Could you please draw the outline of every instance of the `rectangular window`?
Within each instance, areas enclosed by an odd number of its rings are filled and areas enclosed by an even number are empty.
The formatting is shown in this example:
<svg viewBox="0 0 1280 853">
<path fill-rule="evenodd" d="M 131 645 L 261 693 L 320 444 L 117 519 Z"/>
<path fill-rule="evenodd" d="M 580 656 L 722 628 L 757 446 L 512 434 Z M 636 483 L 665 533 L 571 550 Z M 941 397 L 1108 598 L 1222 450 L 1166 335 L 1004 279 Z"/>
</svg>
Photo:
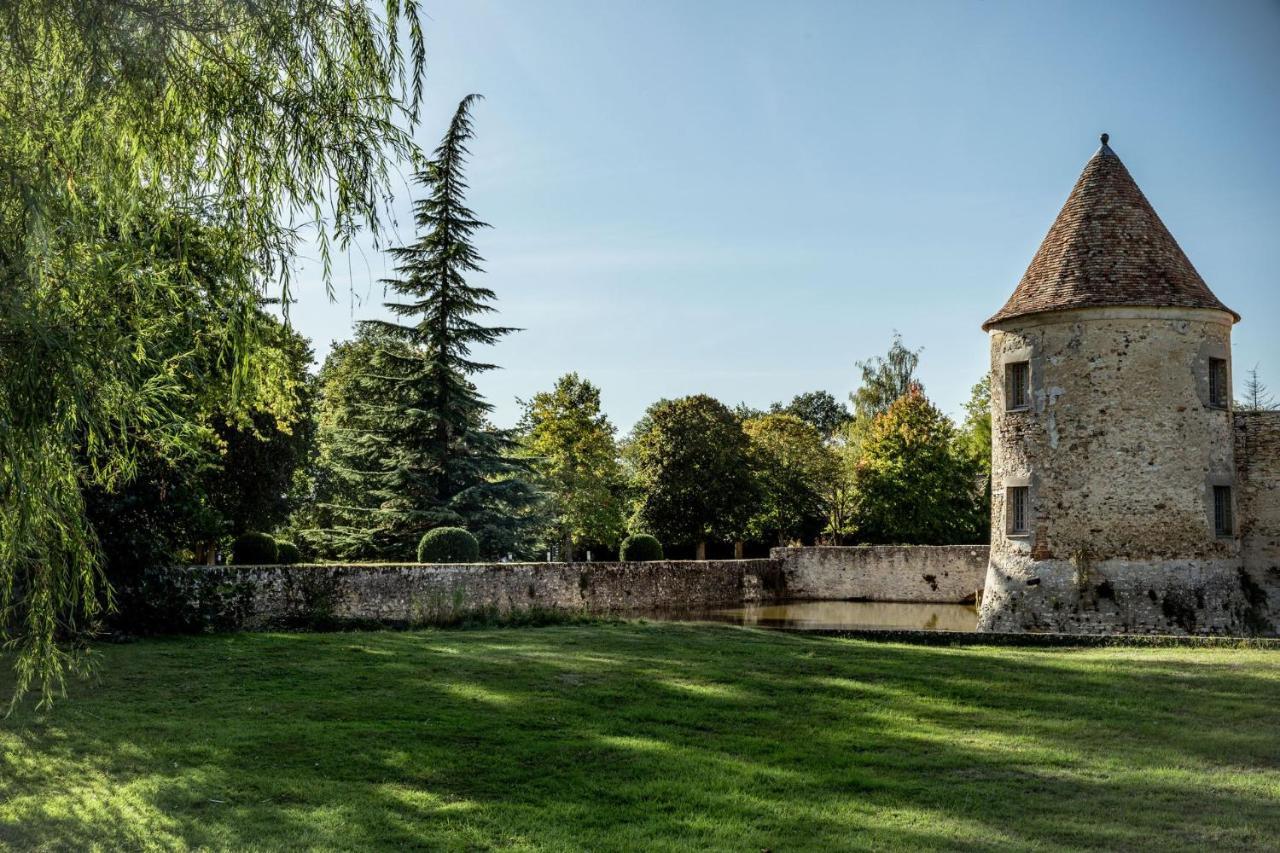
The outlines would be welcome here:
<svg viewBox="0 0 1280 853">
<path fill-rule="evenodd" d="M 1007 531 L 1009 535 L 1023 535 L 1028 533 L 1030 528 L 1029 521 L 1029 488 L 1025 486 L 1007 488 L 1006 497 Z"/>
<path fill-rule="evenodd" d="M 1213 486 L 1214 506 L 1214 519 L 1215 535 L 1222 537 L 1234 535 L 1231 488 L 1227 486 Z"/>
<path fill-rule="evenodd" d="M 1229 399 L 1227 363 L 1225 359 L 1209 358 L 1209 394 L 1210 406 L 1218 408 L 1227 408 Z"/>
<path fill-rule="evenodd" d="M 1013 362 L 1006 364 L 1006 393 L 1005 397 L 1006 405 L 1006 410 L 1028 409 L 1029 393 L 1029 362 L 1022 362 Z"/>
</svg>

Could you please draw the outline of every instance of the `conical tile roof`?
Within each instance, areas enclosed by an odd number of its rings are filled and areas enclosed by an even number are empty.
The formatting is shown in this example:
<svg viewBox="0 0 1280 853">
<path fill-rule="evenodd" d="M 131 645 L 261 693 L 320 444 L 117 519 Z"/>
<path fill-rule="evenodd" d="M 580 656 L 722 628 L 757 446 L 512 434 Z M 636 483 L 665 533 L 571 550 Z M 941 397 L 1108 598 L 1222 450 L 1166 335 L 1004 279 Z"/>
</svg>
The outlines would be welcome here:
<svg viewBox="0 0 1280 853">
<path fill-rule="evenodd" d="M 984 330 L 1003 320 L 1036 313 L 1085 307 L 1138 306 L 1209 308 L 1230 312 L 1237 322 L 1240 318 L 1211 292 L 1111 148 L 1104 133 L 1100 150 L 1090 159 L 1016 289 L 1003 308 L 983 325 Z"/>
</svg>

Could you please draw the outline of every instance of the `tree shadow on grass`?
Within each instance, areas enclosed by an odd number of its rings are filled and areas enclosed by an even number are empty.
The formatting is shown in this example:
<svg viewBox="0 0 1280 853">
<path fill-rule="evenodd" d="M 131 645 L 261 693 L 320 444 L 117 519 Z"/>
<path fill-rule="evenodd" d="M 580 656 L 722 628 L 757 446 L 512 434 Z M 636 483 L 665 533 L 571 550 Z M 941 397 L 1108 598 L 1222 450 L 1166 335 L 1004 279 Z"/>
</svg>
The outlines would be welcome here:
<svg viewBox="0 0 1280 853">
<path fill-rule="evenodd" d="M 156 641 L 106 649 L 104 682 L 40 717 L 27 712 L 0 725 L 0 837 L 13 836 L 15 846 L 172 846 L 263 847 L 797 849 L 1251 848 L 1265 845 L 1280 828 L 1280 661 L 1264 652 L 1105 649 L 1085 651 L 904 646 L 713 627 L 621 625 L 528 630 L 308 635 L 239 635 Z"/>
</svg>

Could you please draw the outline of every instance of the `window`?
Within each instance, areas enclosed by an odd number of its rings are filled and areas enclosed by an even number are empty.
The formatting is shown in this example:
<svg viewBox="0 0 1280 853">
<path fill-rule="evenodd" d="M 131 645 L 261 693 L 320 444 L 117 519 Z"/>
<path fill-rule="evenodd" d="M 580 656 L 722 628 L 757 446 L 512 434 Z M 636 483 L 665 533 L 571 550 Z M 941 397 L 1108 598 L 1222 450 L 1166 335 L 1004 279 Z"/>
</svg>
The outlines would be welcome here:
<svg viewBox="0 0 1280 853">
<path fill-rule="evenodd" d="M 1006 488 L 1006 518 L 1007 534 L 1012 535 L 1024 535 L 1029 533 L 1029 488 L 1024 486 Z"/>
<path fill-rule="evenodd" d="M 1231 488 L 1227 486 L 1213 486 L 1213 494 L 1214 526 L 1216 535 L 1221 537 L 1234 535 Z"/>
<path fill-rule="evenodd" d="M 1006 410 L 1028 409 L 1029 391 L 1029 362 L 1023 361 L 1021 362 L 1013 362 L 1006 364 L 1005 387 L 1005 394 Z"/>
<path fill-rule="evenodd" d="M 1209 358 L 1209 403 L 1211 407 L 1220 408 L 1227 408 L 1229 396 L 1227 363 L 1225 359 Z"/>
</svg>

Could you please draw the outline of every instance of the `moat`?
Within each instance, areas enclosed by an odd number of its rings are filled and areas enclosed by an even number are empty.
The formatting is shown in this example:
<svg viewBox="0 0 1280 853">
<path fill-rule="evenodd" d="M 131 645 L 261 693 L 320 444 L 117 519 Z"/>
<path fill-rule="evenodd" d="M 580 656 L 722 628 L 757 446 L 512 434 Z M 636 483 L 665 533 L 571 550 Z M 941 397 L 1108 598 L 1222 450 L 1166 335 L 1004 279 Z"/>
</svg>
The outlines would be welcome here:
<svg viewBox="0 0 1280 853">
<path fill-rule="evenodd" d="M 656 617 L 683 620 L 716 621 L 747 626 L 809 630 L 858 629 L 928 630 L 970 632 L 976 630 L 978 614 L 975 605 L 966 604 L 848 601 L 798 601 L 782 603 L 748 605 L 732 608 L 713 609 Z"/>
</svg>

